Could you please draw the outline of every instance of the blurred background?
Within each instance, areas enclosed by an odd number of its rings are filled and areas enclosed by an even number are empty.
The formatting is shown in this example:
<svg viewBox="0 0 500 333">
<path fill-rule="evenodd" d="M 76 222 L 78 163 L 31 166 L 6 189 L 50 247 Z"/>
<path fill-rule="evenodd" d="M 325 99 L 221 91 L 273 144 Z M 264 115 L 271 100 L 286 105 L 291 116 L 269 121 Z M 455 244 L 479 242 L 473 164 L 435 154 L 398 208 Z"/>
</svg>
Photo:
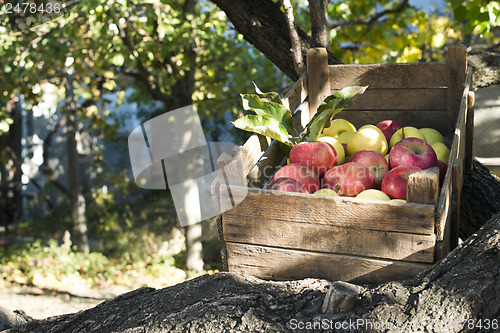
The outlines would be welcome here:
<svg viewBox="0 0 500 333">
<path fill-rule="evenodd" d="M 67 302 L 79 303 L 86 307 L 129 290 L 144 286 L 161 288 L 204 273 L 212 273 L 221 269 L 219 242 L 214 218 L 204 221 L 195 228 L 180 228 L 169 190 L 144 190 L 134 184 L 126 139 L 133 129 L 156 116 L 183 106 L 194 104 L 201 120 L 207 142 L 227 141 L 242 144 L 249 135 L 233 128 L 230 121 L 243 114 L 239 93 L 253 92 L 253 80 L 262 91 L 282 91 L 294 83 L 236 31 L 224 13 L 212 2 L 204 0 L 169 1 L 165 0 L 68 1 L 59 11 L 29 13 L 14 10 L 21 1 L 12 1 L 12 8 L 0 1 L 0 278 L 1 306 L 27 307 L 31 301 L 14 295 L 59 296 L 53 302 L 75 311 Z M 465 45 L 473 52 L 498 49 L 500 41 L 500 6 L 497 1 L 430 0 L 426 1 L 350 1 L 329 1 L 331 53 L 346 63 L 423 62 L 445 61 L 447 48 L 452 45 Z M 500 92 L 499 85 L 477 90 L 475 121 L 474 154 L 497 173 L 500 165 Z M 308 1 L 292 0 L 296 23 L 310 33 Z M 42 318 L 59 312 L 45 306 L 32 315 Z M 43 1 L 30 1 L 40 7 Z"/>
</svg>

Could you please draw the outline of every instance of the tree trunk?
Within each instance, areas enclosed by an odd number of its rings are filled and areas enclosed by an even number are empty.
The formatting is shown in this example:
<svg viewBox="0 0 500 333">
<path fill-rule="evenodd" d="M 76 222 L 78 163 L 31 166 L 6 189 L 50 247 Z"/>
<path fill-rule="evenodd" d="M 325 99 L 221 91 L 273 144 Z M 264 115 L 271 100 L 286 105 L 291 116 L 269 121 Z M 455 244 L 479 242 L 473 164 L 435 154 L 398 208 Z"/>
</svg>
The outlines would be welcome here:
<svg viewBox="0 0 500 333">
<path fill-rule="evenodd" d="M 80 175 L 78 171 L 78 156 L 76 144 L 76 134 L 77 122 L 76 107 L 74 99 L 74 88 L 73 84 L 74 78 L 74 74 L 67 73 L 64 80 L 66 96 L 65 97 L 65 104 L 67 115 L 66 131 L 67 145 L 67 157 L 68 163 L 67 167 L 68 177 L 68 190 L 70 199 L 71 211 L 71 216 L 73 223 L 73 241 L 79 251 L 85 252 L 89 252 L 89 245 L 87 233 L 86 210 L 85 200 L 81 192 L 81 188 Z"/>
<path fill-rule="evenodd" d="M 202 274 L 204 265 L 203 256 L 203 250 L 201 238 L 202 234 L 202 228 L 201 223 L 196 223 L 185 227 L 186 259 L 186 267 L 189 276 L 194 275 Z M 192 37 L 191 46 L 185 49 L 185 54 L 189 60 L 190 67 L 183 77 L 178 79 L 181 84 L 184 98 L 181 106 L 193 104 L 192 96 L 194 91 L 195 81 L 195 73 L 197 69 L 197 64 L 196 53 L 194 47 L 196 43 L 196 37 L 193 33 Z M 185 19 L 187 20 L 190 15 L 195 16 L 196 14 L 195 8 L 196 4 L 195 0 L 186 0 L 183 9 Z"/>
<path fill-rule="evenodd" d="M 309 6 L 311 25 L 311 32 L 313 40 L 324 47 L 328 50 L 330 50 L 330 39 L 329 34 L 330 28 L 328 24 L 328 16 L 327 7 L 330 0 L 309 0 Z"/>
<path fill-rule="evenodd" d="M 496 209 L 494 205 L 483 206 L 482 199 L 475 201 L 478 197 L 486 198 L 491 194 L 498 196 L 500 192 L 500 181 L 485 170 L 478 162 L 474 160 L 474 167 L 470 176 L 465 180 L 462 201 L 471 203 L 475 224 L 484 226 L 427 272 L 407 281 L 397 281 L 376 285 L 357 286 L 345 283 L 314 279 L 280 282 L 268 281 L 232 273 L 220 273 L 210 276 L 206 275 L 165 289 L 142 288 L 102 303 L 94 308 L 82 312 L 39 320 L 32 320 L 19 327 L 11 329 L 7 333 L 22 332 L 177 332 L 195 331 L 200 332 L 245 332 L 332 331 L 373 332 L 390 330 L 394 331 L 465 332 L 477 332 L 498 331 L 486 329 L 500 327 L 500 213 L 493 215 Z M 10 314 L 10 323 L 31 320 L 25 316 Z M 488 216 L 492 216 L 488 221 L 482 220 Z"/>
</svg>

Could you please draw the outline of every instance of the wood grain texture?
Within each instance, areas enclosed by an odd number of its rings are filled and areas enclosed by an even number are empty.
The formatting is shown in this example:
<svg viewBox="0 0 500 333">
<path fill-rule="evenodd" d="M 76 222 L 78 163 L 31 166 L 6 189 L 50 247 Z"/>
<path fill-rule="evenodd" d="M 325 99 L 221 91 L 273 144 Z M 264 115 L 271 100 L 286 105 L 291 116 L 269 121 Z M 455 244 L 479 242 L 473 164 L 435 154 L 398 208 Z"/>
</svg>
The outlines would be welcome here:
<svg viewBox="0 0 500 333">
<path fill-rule="evenodd" d="M 371 89 L 381 89 L 396 88 L 400 89 L 417 88 L 438 88 L 447 87 L 448 83 L 446 76 L 446 63 L 409 63 L 407 64 L 374 64 L 352 65 L 333 65 L 329 66 L 330 84 L 331 89 L 341 89 L 347 86 L 356 85 L 369 85 Z"/>
<path fill-rule="evenodd" d="M 307 77 L 306 73 L 303 73 L 299 78 L 284 94 L 282 99 L 283 105 L 289 109 L 293 114 L 300 104 L 306 99 L 308 94 Z"/>
<path fill-rule="evenodd" d="M 428 169 L 410 175 L 408 179 L 407 188 L 407 201 L 413 203 L 418 203 L 436 205 L 438 200 L 439 180 L 439 169 L 436 167 Z"/>
<path fill-rule="evenodd" d="M 460 106 L 462 99 L 464 89 L 467 70 L 467 51 L 465 47 L 461 46 L 462 47 L 451 47 L 448 49 L 447 66 L 448 90 L 447 96 L 448 112 L 448 132 L 451 133 L 455 132 L 456 123 L 460 110 Z"/>
<path fill-rule="evenodd" d="M 254 134 L 244 144 L 239 152 L 242 162 L 242 174 L 246 177 L 254 166 L 261 158 L 265 151 L 268 149 L 272 142 L 270 138 L 260 135 Z"/>
<path fill-rule="evenodd" d="M 400 110 L 430 110 L 434 111 L 447 109 L 447 88 L 417 89 L 374 89 L 370 87 L 362 94 L 354 98 L 351 106 L 347 110 L 371 110 L 375 111 Z M 332 89 L 331 94 L 335 93 L 339 90 Z"/>
<path fill-rule="evenodd" d="M 273 140 L 273 141 L 267 150 L 262 154 L 261 158 L 257 161 L 247 177 L 248 187 L 263 188 L 266 183 L 271 179 L 276 171 L 282 166 L 286 163 L 286 155 L 284 151 L 284 145 L 277 141 Z"/>
<path fill-rule="evenodd" d="M 434 261 L 435 236 L 365 230 L 357 228 L 341 227 L 315 223 L 303 223 L 292 221 L 280 221 L 265 219 L 257 221 L 250 221 L 246 219 L 224 219 L 224 240 L 231 242 L 319 252 L 342 254 L 388 259 L 430 263 Z"/>
<path fill-rule="evenodd" d="M 467 98 L 467 105 L 466 128 L 466 147 L 465 166 L 464 170 L 466 174 L 471 174 L 473 167 L 473 145 L 474 121 L 475 99 L 475 95 L 474 91 L 469 91 Z M 472 87 L 472 81 L 469 86 Z"/>
<path fill-rule="evenodd" d="M 388 202 L 375 202 L 371 200 L 343 197 L 331 197 L 306 194 L 255 189 L 237 186 L 232 186 L 229 190 L 222 183 L 220 191 L 221 195 L 230 192 L 232 197 L 221 197 L 221 209 L 225 212 L 223 218 L 225 223 L 230 223 L 237 220 L 244 220 L 250 223 L 258 223 L 263 220 L 284 221 L 290 221 L 309 224 L 314 223 L 340 227 L 346 227 L 367 230 L 374 230 L 429 235 L 434 234 L 434 217 L 435 207 L 430 205 Z"/>
<path fill-rule="evenodd" d="M 436 253 L 437 258 L 444 257 L 457 241 L 455 238 L 459 214 L 459 202 L 460 194 L 463 183 L 463 174 L 465 166 L 466 152 L 467 146 L 466 142 L 467 114 L 467 104 L 468 94 L 472 78 L 472 72 L 469 70 L 465 80 L 462 96 L 453 133 L 453 138 L 450 155 L 450 162 L 445 177 L 441 194 L 438 200 L 436 218 L 436 234 L 438 243 L 443 241 Z"/>
<path fill-rule="evenodd" d="M 360 257 L 294 250 L 288 250 L 269 247 L 227 242 L 227 258 L 228 268 L 230 272 L 247 274 L 265 279 L 282 280 L 302 279 L 308 277 L 326 279 L 336 281 L 347 281 L 355 283 L 378 283 L 409 278 L 414 276 L 432 267 L 432 265 L 406 262 L 375 259 Z"/>
</svg>

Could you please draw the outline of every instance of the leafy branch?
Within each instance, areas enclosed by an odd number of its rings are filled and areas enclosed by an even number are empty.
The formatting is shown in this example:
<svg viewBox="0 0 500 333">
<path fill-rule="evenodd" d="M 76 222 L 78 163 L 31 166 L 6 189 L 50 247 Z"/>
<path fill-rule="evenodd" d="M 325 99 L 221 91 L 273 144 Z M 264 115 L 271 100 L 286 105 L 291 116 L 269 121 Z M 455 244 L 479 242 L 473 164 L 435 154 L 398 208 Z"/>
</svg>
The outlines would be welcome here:
<svg viewBox="0 0 500 333">
<path fill-rule="evenodd" d="M 268 93 L 263 93 L 255 86 L 256 90 L 256 94 L 242 94 L 243 108 L 248 111 L 255 113 L 246 115 L 232 122 L 235 127 L 243 130 L 263 135 L 283 143 L 291 148 L 296 144 L 303 141 L 315 141 L 320 135 L 324 128 L 329 126 L 331 121 L 337 113 L 350 106 L 354 97 L 363 93 L 368 87 L 354 86 L 347 87 L 336 93 L 327 97 L 319 107 L 316 113 L 306 126 L 305 131 L 296 138 L 291 135 L 293 128 L 292 113 L 282 104 L 278 94 L 274 92 Z"/>
</svg>

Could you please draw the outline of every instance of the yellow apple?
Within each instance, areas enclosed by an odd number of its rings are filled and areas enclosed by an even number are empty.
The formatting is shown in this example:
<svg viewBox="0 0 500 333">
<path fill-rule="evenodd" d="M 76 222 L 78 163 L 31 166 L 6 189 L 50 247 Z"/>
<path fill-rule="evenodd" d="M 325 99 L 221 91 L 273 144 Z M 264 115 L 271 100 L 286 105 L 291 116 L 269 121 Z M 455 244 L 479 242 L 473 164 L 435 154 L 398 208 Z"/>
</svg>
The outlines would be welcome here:
<svg viewBox="0 0 500 333">
<path fill-rule="evenodd" d="M 394 133 L 390 140 L 390 146 L 391 148 L 398 142 L 403 139 L 411 137 L 415 137 L 421 139 L 425 141 L 425 137 L 423 133 L 419 130 L 416 128 L 411 126 L 407 126 L 400 129 Z"/>
<path fill-rule="evenodd" d="M 347 144 L 348 141 L 353 137 L 356 132 L 342 132 L 337 138 L 338 141 L 342 144 Z"/>
<path fill-rule="evenodd" d="M 338 193 L 331 189 L 323 188 L 325 189 L 320 189 L 314 192 L 313 194 L 320 195 L 337 196 L 339 196 Z"/>
<path fill-rule="evenodd" d="M 389 201 L 391 200 L 389 196 L 383 192 L 379 190 L 375 189 L 368 189 L 359 193 L 356 197 L 357 198 L 369 199 L 374 200 Z"/>
<path fill-rule="evenodd" d="M 317 139 L 317 141 L 319 141 L 326 142 L 330 144 L 334 147 L 337 154 L 337 165 L 343 164 L 345 159 L 345 151 L 343 146 L 341 142 L 334 138 L 330 136 L 322 136 Z"/>
<path fill-rule="evenodd" d="M 396 202 L 406 203 L 406 200 L 400 199 L 392 199 L 389 201 Z"/>
<path fill-rule="evenodd" d="M 448 165 L 449 160 L 450 156 L 450 150 L 444 143 L 438 142 L 434 142 L 436 143 L 431 144 L 431 146 L 434 150 L 437 156 L 437 159 L 443 162 Z"/>
<path fill-rule="evenodd" d="M 424 135 L 425 139 L 426 142 L 431 145 L 432 144 L 436 142 L 439 142 L 444 143 L 444 139 L 442 134 L 438 131 L 432 128 L 419 128 L 420 132 Z"/>
<path fill-rule="evenodd" d="M 389 155 L 391 154 L 387 153 L 388 154 L 384 155 L 385 158 L 388 163 L 389 163 Z"/>
<path fill-rule="evenodd" d="M 388 152 L 388 144 L 385 136 L 380 129 L 373 125 L 365 125 L 357 131 L 347 143 L 347 151 L 349 156 L 351 156 L 355 153 L 359 151 L 366 150 L 371 150 L 376 151 L 384 155 Z"/>
<path fill-rule="evenodd" d="M 342 133 L 347 132 L 356 132 L 356 127 L 350 122 L 344 119 L 334 119 L 330 122 L 330 126 L 328 128 L 324 128 L 323 130 L 323 134 L 327 136 L 330 136 L 336 138 Z"/>
</svg>

